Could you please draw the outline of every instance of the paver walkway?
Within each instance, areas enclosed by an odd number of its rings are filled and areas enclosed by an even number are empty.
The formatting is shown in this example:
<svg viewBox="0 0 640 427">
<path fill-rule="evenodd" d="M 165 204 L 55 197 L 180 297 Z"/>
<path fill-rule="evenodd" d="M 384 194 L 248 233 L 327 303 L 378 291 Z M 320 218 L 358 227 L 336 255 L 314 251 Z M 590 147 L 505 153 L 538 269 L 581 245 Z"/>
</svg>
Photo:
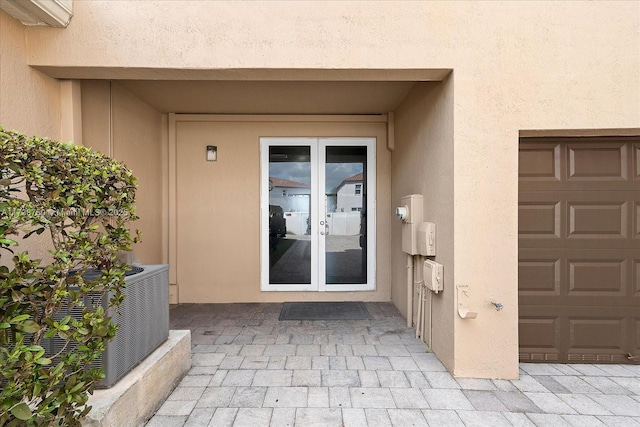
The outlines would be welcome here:
<svg viewBox="0 0 640 427">
<path fill-rule="evenodd" d="M 454 379 L 439 361 L 405 324 L 405 320 L 391 303 L 366 303 L 373 320 L 359 321 L 278 321 L 281 304 L 211 304 L 174 306 L 171 310 L 171 328 L 192 330 L 192 369 L 148 423 L 146 427 L 193 426 L 448 426 L 640 426 L 640 365 L 589 365 L 521 364 L 519 380 Z"/>
</svg>

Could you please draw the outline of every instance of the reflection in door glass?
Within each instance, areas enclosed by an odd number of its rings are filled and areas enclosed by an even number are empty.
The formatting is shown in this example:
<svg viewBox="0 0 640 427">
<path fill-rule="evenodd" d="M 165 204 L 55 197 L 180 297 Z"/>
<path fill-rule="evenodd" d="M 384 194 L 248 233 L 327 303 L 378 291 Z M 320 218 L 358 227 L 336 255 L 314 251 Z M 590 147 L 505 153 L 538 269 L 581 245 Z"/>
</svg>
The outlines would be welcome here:
<svg viewBox="0 0 640 427">
<path fill-rule="evenodd" d="M 269 283 L 274 284 L 311 284 L 311 249 L 310 220 L 311 204 L 310 191 L 311 177 L 310 146 L 269 146 L 269 246 L 270 264 Z"/>
<path fill-rule="evenodd" d="M 366 249 L 367 245 L 366 224 L 366 178 L 367 174 L 366 153 L 367 148 L 360 146 L 328 146 L 326 153 L 325 187 L 326 207 L 325 236 L 326 284 L 354 284 L 367 283 L 367 268 Z"/>
</svg>

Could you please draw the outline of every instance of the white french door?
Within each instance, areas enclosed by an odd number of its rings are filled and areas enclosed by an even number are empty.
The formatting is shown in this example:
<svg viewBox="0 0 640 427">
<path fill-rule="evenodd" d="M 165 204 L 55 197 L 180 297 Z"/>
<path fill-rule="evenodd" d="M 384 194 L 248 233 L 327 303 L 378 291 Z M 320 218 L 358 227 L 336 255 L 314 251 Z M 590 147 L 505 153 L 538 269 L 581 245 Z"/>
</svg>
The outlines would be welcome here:
<svg viewBox="0 0 640 427">
<path fill-rule="evenodd" d="M 375 290 L 375 181 L 376 175 L 375 138 L 311 138 L 265 137 L 260 139 L 261 151 L 261 290 L 268 291 L 362 291 Z"/>
</svg>

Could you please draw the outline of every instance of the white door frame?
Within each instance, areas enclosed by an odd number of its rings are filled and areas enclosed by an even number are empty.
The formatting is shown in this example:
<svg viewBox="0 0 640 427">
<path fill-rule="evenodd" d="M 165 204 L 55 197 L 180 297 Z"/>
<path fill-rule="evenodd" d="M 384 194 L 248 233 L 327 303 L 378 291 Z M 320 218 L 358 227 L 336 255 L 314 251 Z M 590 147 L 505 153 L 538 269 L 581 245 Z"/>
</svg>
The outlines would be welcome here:
<svg viewBox="0 0 640 427">
<path fill-rule="evenodd" d="M 318 166 L 314 156 L 314 149 L 317 145 L 317 138 L 294 138 L 284 137 L 280 138 L 262 137 L 260 141 L 261 173 L 260 190 L 261 188 L 260 213 L 261 222 L 260 229 L 261 255 L 261 291 L 318 291 L 317 279 L 318 275 L 318 245 L 314 244 L 315 238 L 318 234 L 317 220 L 311 223 L 311 284 L 270 284 L 270 263 L 268 230 L 269 226 L 269 146 L 309 146 L 311 155 L 311 189 L 318 188 Z M 318 203 L 311 199 L 311 218 L 317 218 L 318 210 Z"/>
<path fill-rule="evenodd" d="M 260 202 L 261 282 L 261 291 L 373 291 L 376 287 L 376 138 L 372 137 L 331 138 L 301 137 L 261 137 L 260 142 L 261 174 L 260 192 L 261 196 Z M 310 224 L 311 228 L 311 284 L 269 284 L 270 261 L 269 256 L 269 146 L 285 145 L 310 146 L 311 158 L 311 205 L 310 214 L 313 219 Z M 320 218 L 325 221 L 326 203 L 324 184 L 325 180 L 326 147 L 335 145 L 352 146 L 363 146 L 367 147 L 367 231 L 367 284 L 326 284 L 326 258 L 325 254 L 326 240 L 324 233 L 324 226 L 320 228 Z"/>
</svg>

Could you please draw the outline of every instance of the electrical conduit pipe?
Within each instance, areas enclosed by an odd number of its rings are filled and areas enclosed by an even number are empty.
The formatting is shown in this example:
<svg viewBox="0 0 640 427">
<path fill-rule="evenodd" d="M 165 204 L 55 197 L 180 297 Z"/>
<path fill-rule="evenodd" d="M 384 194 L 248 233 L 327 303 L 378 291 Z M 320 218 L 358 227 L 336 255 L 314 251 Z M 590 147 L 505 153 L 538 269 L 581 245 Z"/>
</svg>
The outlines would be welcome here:
<svg viewBox="0 0 640 427">
<path fill-rule="evenodd" d="M 412 327 L 413 307 L 413 286 L 414 276 L 413 278 L 414 271 L 413 260 L 413 256 L 407 253 L 407 262 L 406 266 L 407 270 L 407 316 L 406 318 L 407 322 L 407 327 Z"/>
</svg>

